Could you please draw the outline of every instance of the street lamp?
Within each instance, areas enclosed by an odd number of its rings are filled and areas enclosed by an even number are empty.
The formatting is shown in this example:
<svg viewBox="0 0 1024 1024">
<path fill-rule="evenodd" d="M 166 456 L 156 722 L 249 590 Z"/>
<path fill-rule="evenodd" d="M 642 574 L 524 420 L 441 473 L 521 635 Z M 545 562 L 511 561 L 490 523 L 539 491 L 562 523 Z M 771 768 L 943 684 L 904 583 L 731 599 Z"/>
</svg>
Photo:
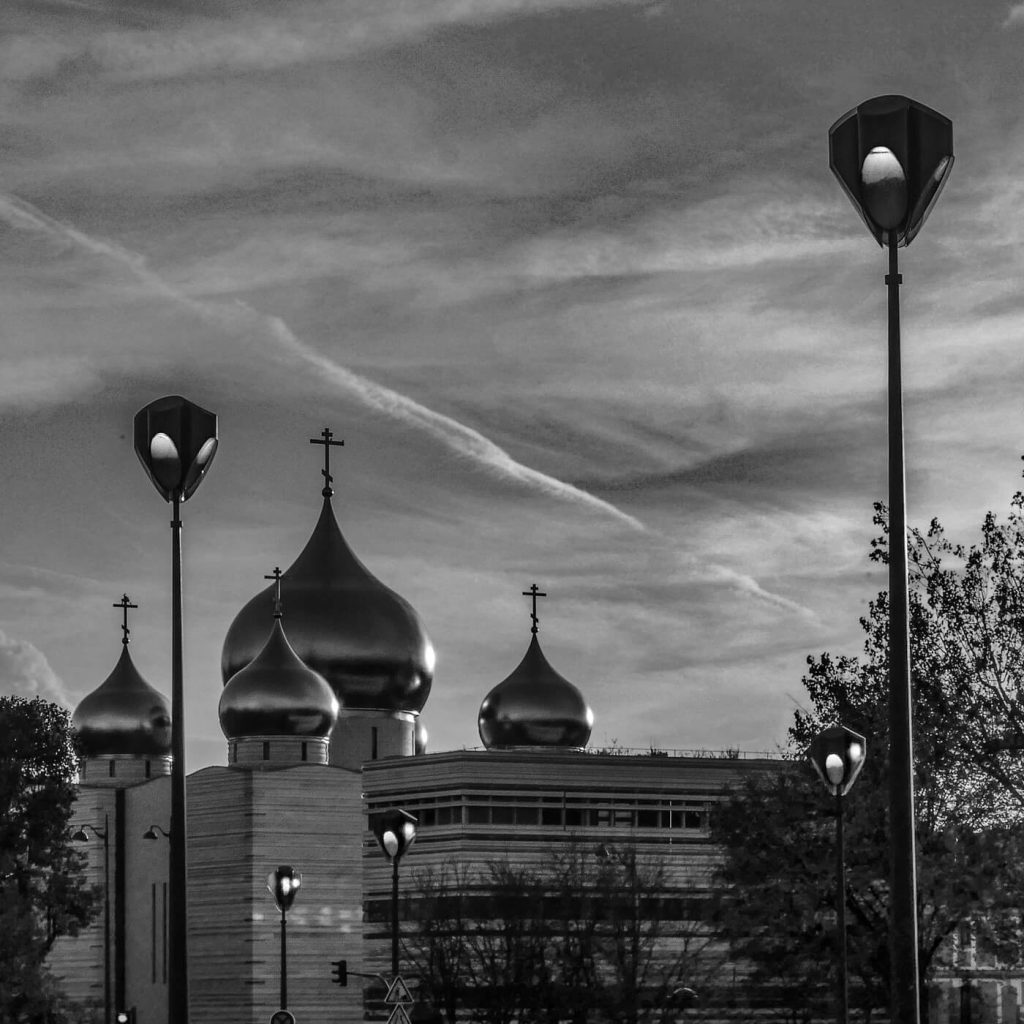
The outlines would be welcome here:
<svg viewBox="0 0 1024 1024">
<path fill-rule="evenodd" d="M 182 654 L 181 538 L 180 504 L 193 494 L 211 464 L 217 448 L 217 416 L 179 396 L 169 396 L 150 403 L 137 414 L 134 421 L 134 448 L 147 474 L 164 500 L 172 502 L 172 756 L 169 885 L 169 962 L 168 1019 L 176 1024 L 188 1024 L 189 1014 L 187 948 L 187 875 Z"/>
<path fill-rule="evenodd" d="M 866 757 L 866 742 L 863 736 L 837 724 L 825 730 L 810 743 L 807 754 L 823 783 L 836 800 L 836 877 L 838 997 L 837 1024 L 848 1024 L 848 1001 L 846 928 L 846 902 L 843 797 L 851 788 L 862 768 Z"/>
<path fill-rule="evenodd" d="M 864 102 L 841 117 L 829 130 L 830 167 L 875 240 L 888 248 L 888 427 L 889 553 L 889 792 L 891 849 L 890 953 L 892 976 L 892 1017 L 895 1024 L 918 1024 L 919 1000 L 910 661 L 909 657 L 905 478 L 900 350 L 898 247 L 908 245 L 916 237 L 947 179 L 953 163 L 951 120 L 904 96 L 880 96 Z"/>
<path fill-rule="evenodd" d="M 404 810 L 391 808 L 374 814 L 371 821 L 371 828 L 380 846 L 392 865 L 392 977 L 396 978 L 399 972 L 398 965 L 399 927 L 398 916 L 398 893 L 399 861 L 415 840 L 418 819 Z"/>
<path fill-rule="evenodd" d="M 302 876 L 290 866 L 282 865 L 267 875 L 267 887 L 281 913 L 280 940 L 280 1010 L 287 1010 L 287 957 L 286 934 L 286 916 L 301 885 Z"/>
<path fill-rule="evenodd" d="M 170 839 L 170 833 L 157 824 L 152 824 L 143 834 L 142 838 L 148 840 L 157 840 L 162 837 Z"/>
<path fill-rule="evenodd" d="M 104 814 L 104 827 L 102 831 L 91 825 L 84 824 L 70 836 L 71 840 L 78 842 L 89 842 L 90 838 L 86 831 L 87 829 L 103 842 L 104 859 L 104 1024 L 111 1024 L 112 1005 L 111 1001 L 110 962 L 111 957 L 110 940 L 110 888 L 109 865 L 109 816 Z"/>
</svg>

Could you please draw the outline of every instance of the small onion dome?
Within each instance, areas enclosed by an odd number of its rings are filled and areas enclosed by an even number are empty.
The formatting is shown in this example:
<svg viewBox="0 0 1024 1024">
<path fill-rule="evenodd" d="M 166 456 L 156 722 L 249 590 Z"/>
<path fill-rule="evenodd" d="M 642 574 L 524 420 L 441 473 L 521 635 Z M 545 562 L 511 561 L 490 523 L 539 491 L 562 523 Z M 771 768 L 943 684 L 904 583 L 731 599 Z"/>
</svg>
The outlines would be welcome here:
<svg viewBox="0 0 1024 1024">
<path fill-rule="evenodd" d="M 303 662 L 327 680 L 343 708 L 409 712 L 421 710 L 430 692 L 435 660 L 433 647 L 415 610 L 405 600 L 377 580 L 355 556 L 342 535 L 327 496 L 321 514 L 308 543 L 292 566 L 282 575 L 282 599 L 288 618 L 288 635 L 294 651 Z M 256 657 L 265 636 L 265 609 L 273 600 L 273 584 L 244 605 L 229 628 L 222 653 L 222 677 L 226 682 Z"/>
<path fill-rule="evenodd" d="M 309 669 L 296 654 L 283 630 L 280 617 L 276 616 L 270 636 L 257 656 L 230 679 L 221 694 L 218 713 L 222 730 L 229 740 L 258 736 L 327 737 L 335 724 L 339 709 L 337 699 L 323 676 Z"/>
<path fill-rule="evenodd" d="M 593 714 L 577 687 L 560 675 L 546 660 L 535 633 L 524 658 L 512 673 L 490 691 L 481 704 L 478 720 L 479 734 L 487 749 L 514 747 L 553 747 L 582 748 L 588 743 L 593 725 Z"/>
<path fill-rule="evenodd" d="M 171 754 L 171 719 L 166 699 L 143 679 L 135 667 L 125 643 L 115 668 L 104 682 L 77 705 L 72 717 L 72 724 L 78 735 L 83 753 L 88 757 L 135 755 L 150 757 L 165 756 Z"/>
</svg>

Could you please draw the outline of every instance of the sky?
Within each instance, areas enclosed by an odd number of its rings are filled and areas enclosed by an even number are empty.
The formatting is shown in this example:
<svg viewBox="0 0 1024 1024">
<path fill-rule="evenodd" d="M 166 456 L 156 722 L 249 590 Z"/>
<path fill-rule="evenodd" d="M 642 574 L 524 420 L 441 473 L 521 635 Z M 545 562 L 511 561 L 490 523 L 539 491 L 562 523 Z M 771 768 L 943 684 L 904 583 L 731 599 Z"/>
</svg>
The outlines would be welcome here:
<svg viewBox="0 0 1024 1024">
<path fill-rule="evenodd" d="M 904 93 L 953 119 L 956 165 L 915 244 L 901 252 L 908 517 L 917 526 L 939 516 L 955 540 L 973 541 L 987 509 L 1004 513 L 1020 481 L 1024 434 L 1022 105 L 1024 4 L 984 1 L 645 0 L 3 0 L 0 32 L 0 691 L 75 703 L 106 679 L 120 653 L 121 593 L 133 599 L 131 655 L 146 680 L 170 695 L 170 513 L 132 453 L 132 417 L 155 397 L 179 393 L 219 415 L 220 448 L 204 484 L 183 507 L 187 769 L 226 761 L 217 718 L 221 643 L 231 621 L 273 568 L 296 558 L 319 515 L 322 453 L 307 442 L 328 425 L 346 446 L 332 456 L 338 521 L 363 563 L 418 610 L 439 656 L 424 719 L 432 751 L 477 745 L 478 702 L 518 664 L 530 638 L 528 586 L 541 586 L 540 639 L 551 664 L 581 689 L 596 715 L 591 744 L 644 748 L 774 750 L 786 737 L 809 654 L 859 652 L 861 615 L 886 578 L 868 559 L 873 501 L 886 499 L 885 260 L 828 170 L 828 126 L 873 95 Z"/>
</svg>

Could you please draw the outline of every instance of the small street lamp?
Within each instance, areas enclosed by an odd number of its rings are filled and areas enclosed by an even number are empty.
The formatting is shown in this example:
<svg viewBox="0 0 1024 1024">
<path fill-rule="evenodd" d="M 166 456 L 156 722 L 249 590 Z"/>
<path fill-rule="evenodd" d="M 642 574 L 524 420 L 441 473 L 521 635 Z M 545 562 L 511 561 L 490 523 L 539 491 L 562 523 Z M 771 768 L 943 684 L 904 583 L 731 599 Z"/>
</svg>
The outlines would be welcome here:
<svg viewBox="0 0 1024 1024">
<path fill-rule="evenodd" d="M 843 798 L 853 785 L 863 766 L 866 756 L 866 742 L 863 736 L 837 724 L 825 730 L 810 743 L 807 754 L 823 783 L 836 800 L 836 858 L 837 956 L 838 978 L 837 997 L 838 1001 L 837 1024 L 847 1024 L 849 1014 L 847 972 L 846 899 Z"/>
<path fill-rule="evenodd" d="M 301 885 L 302 877 L 301 873 L 295 872 L 291 866 L 282 865 L 267 875 L 267 887 L 281 913 L 280 940 L 280 1010 L 287 1010 L 287 963 L 286 922 L 287 912 L 291 907 Z"/>
<path fill-rule="evenodd" d="M 393 808 L 374 813 L 371 822 L 371 828 L 378 843 L 392 865 L 392 977 L 396 978 L 399 972 L 398 963 L 399 930 L 398 907 L 398 895 L 399 861 L 415 840 L 418 819 L 404 810 Z"/>
<path fill-rule="evenodd" d="M 194 493 L 211 464 L 218 445 L 216 416 L 179 396 L 169 396 L 150 403 L 137 414 L 134 421 L 134 448 L 147 474 L 164 500 L 172 503 L 172 753 L 169 886 L 169 960 L 168 1019 L 176 1024 L 189 1024 L 187 937 L 187 874 L 182 639 L 181 534 L 180 504 Z"/>
<path fill-rule="evenodd" d="M 104 814 L 104 827 L 102 831 L 91 825 L 85 823 L 70 836 L 71 840 L 78 842 L 90 842 L 87 829 L 97 838 L 103 841 L 104 861 L 104 1024 L 111 1024 L 112 1003 L 111 998 L 111 989 L 110 906 L 109 845 L 109 816 Z"/>
<path fill-rule="evenodd" d="M 162 837 L 170 839 L 170 833 L 157 824 L 153 824 L 143 834 L 142 838 L 148 840 L 157 840 Z"/>
<path fill-rule="evenodd" d="M 911 699 L 904 450 L 900 337 L 898 246 L 908 246 L 917 235 L 947 179 L 953 165 L 952 124 L 948 117 L 904 96 L 888 95 L 867 100 L 841 117 L 829 130 L 830 167 L 874 239 L 888 248 L 888 368 L 889 614 L 889 723 L 890 727 L 889 782 L 891 857 L 890 951 L 894 1024 L 917 1024 L 920 1015 L 918 961 Z"/>
</svg>

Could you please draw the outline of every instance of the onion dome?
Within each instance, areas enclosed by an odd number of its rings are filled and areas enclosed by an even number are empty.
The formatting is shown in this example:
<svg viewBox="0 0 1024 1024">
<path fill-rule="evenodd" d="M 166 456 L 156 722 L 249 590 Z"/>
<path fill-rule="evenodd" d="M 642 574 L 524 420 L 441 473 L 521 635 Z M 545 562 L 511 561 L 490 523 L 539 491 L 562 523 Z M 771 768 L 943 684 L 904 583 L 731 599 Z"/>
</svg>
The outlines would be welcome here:
<svg viewBox="0 0 1024 1024">
<path fill-rule="evenodd" d="M 479 734 L 487 749 L 515 747 L 547 747 L 582 748 L 588 743 L 593 725 L 593 714 L 579 690 L 552 667 L 541 649 L 537 635 L 536 597 L 543 596 L 534 585 L 530 593 L 534 599 L 532 638 L 525 656 L 512 673 L 488 693 L 481 705 L 478 718 Z"/>
<path fill-rule="evenodd" d="M 292 648 L 282 626 L 280 604 L 276 601 L 273 628 L 261 651 L 250 663 L 231 677 L 221 694 L 218 713 L 222 730 L 229 740 L 258 736 L 327 737 L 338 718 L 338 701 L 324 677 L 306 666 Z"/>
<path fill-rule="evenodd" d="M 125 618 L 122 653 L 114 669 L 104 682 L 80 702 L 73 713 L 72 722 L 85 757 L 131 755 L 158 757 L 171 755 L 171 718 L 166 698 L 142 678 L 133 663 L 128 648 L 127 608 L 131 607 L 126 596 L 120 606 L 124 608 Z"/>
<path fill-rule="evenodd" d="M 391 712 L 419 712 L 430 693 L 435 659 L 434 650 L 418 615 L 409 603 L 374 577 L 351 550 L 341 533 L 332 507 L 329 469 L 325 469 L 324 502 L 320 517 L 303 551 L 282 577 L 282 596 L 288 611 L 288 637 L 297 657 L 327 680 L 344 709 L 368 709 Z M 222 677 L 226 682 L 255 658 L 265 640 L 265 602 L 271 601 L 271 587 L 251 599 L 238 614 L 228 630 L 222 653 Z M 329 452 L 330 431 L 324 430 L 325 451 Z"/>
</svg>

